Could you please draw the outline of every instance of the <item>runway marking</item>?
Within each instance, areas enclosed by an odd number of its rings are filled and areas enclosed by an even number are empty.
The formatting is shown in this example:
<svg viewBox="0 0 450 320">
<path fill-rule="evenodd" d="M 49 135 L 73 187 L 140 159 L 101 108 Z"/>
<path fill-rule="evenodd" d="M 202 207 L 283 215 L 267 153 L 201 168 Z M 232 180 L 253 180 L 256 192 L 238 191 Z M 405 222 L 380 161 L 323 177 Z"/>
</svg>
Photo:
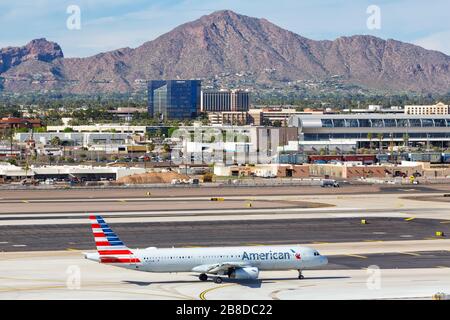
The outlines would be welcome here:
<svg viewBox="0 0 450 320">
<path fill-rule="evenodd" d="M 67 248 L 66 251 L 79 252 L 81 252 L 81 250 L 71 248 Z"/>
<path fill-rule="evenodd" d="M 272 300 L 277 300 L 277 301 L 281 300 L 277 295 L 282 292 L 285 291 L 296 291 L 300 289 L 301 288 L 309 287 L 313 287 L 317 285 L 314 284 L 310 284 L 312 285 L 299 286 L 298 288 L 290 288 L 277 290 L 270 293 L 270 298 L 271 296 Z"/>
<path fill-rule="evenodd" d="M 398 252 L 401 254 L 413 256 L 421 256 L 420 254 L 411 252 Z"/>
<path fill-rule="evenodd" d="M 444 266 L 436 266 L 436 268 L 444 269 L 448 269 L 450 267 Z"/>
<path fill-rule="evenodd" d="M 443 222 L 439 222 L 442 224 L 450 224 L 450 221 L 441 221 Z"/>
<path fill-rule="evenodd" d="M 13 292 L 20 291 L 18 292 L 25 291 L 32 291 L 50 289 L 63 289 L 68 287 L 64 285 L 59 285 L 57 286 L 47 286 L 23 288 L 4 289 L 0 289 L 0 292 Z"/>
<path fill-rule="evenodd" d="M 345 256 L 358 258 L 363 259 L 367 259 L 367 257 L 365 256 L 353 254 L 346 254 Z"/>
<path fill-rule="evenodd" d="M 23 203 L 28 203 L 30 202 L 26 200 L 22 200 Z"/>
<path fill-rule="evenodd" d="M 385 242 L 382 240 L 364 240 L 364 242 Z"/>
<path fill-rule="evenodd" d="M 37 291 L 51 289 L 67 289 L 67 285 L 56 285 L 52 286 L 40 286 L 24 288 L 19 288 L 1 289 L 0 287 L 0 292 L 22 292 Z M 173 299 L 174 298 L 189 300 L 187 296 L 177 295 L 152 294 L 148 293 L 138 292 L 129 292 L 114 290 L 108 292 L 127 294 L 152 296 L 169 298 Z M 105 286 L 104 284 L 100 283 L 96 284 L 83 284 L 83 288 L 90 287 Z M 91 292 L 99 292 L 104 293 L 104 290 L 88 289 L 83 289 L 84 291 Z M 114 286 L 117 284 L 107 284 L 106 286 Z"/>
<path fill-rule="evenodd" d="M 199 296 L 201 300 L 207 300 L 205 296 L 208 293 L 215 290 L 221 289 L 227 287 L 234 286 L 237 284 L 228 284 L 230 285 L 218 286 L 214 287 L 204 290 L 206 291 L 201 292 Z"/>
<path fill-rule="evenodd" d="M 0 242 L 0 244 L 8 244 L 10 242 Z"/>
<path fill-rule="evenodd" d="M 411 217 L 404 220 L 408 222 L 409 221 L 415 220 L 417 218 L 415 217 Z"/>
<path fill-rule="evenodd" d="M 14 247 L 25 247 L 28 245 L 21 245 L 17 244 L 19 245 L 11 245 Z"/>
<path fill-rule="evenodd" d="M 312 244 L 331 244 L 328 242 L 312 242 Z"/>
</svg>

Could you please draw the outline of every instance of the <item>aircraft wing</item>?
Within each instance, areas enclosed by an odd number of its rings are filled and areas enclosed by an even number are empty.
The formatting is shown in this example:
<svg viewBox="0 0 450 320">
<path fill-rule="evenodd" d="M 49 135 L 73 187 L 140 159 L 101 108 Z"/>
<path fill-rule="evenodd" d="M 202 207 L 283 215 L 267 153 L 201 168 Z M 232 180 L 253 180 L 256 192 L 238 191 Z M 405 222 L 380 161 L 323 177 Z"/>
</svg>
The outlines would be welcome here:
<svg viewBox="0 0 450 320">
<path fill-rule="evenodd" d="M 231 268 L 240 268 L 252 266 L 247 263 L 240 261 L 242 262 L 229 262 L 213 264 L 205 265 L 201 265 L 196 267 L 191 270 L 194 272 L 202 273 L 215 274 L 219 273 L 222 271 L 227 271 Z"/>
</svg>

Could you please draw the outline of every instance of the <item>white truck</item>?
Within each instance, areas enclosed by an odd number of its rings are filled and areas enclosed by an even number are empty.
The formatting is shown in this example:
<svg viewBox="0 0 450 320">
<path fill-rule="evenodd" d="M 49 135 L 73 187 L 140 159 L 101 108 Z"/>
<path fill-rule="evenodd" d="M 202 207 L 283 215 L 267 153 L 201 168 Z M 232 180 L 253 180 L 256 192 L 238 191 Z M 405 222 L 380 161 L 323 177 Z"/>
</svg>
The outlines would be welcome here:
<svg viewBox="0 0 450 320">
<path fill-rule="evenodd" d="M 339 183 L 335 180 L 329 179 L 323 179 L 321 182 L 321 186 L 322 188 L 329 187 L 336 188 L 340 188 L 340 187 Z"/>
</svg>

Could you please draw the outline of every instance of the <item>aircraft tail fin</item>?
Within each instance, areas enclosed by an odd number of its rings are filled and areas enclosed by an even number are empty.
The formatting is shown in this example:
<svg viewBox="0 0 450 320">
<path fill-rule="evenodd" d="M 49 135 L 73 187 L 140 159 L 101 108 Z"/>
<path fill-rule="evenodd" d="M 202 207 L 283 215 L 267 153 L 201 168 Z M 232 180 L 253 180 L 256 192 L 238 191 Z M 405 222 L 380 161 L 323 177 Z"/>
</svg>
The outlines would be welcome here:
<svg viewBox="0 0 450 320">
<path fill-rule="evenodd" d="M 133 253 L 120 239 L 104 220 L 102 216 L 92 216 L 89 217 L 93 234 L 97 249 L 99 262 L 104 263 L 120 264 L 127 263 L 138 263 L 141 261 L 135 257 Z"/>
</svg>

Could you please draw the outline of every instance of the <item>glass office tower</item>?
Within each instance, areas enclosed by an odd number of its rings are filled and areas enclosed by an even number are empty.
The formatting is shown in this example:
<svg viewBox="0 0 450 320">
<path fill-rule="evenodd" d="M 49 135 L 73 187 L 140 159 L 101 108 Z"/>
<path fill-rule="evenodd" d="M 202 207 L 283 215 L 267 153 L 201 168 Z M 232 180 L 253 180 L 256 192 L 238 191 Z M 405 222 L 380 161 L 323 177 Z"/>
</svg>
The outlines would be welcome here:
<svg viewBox="0 0 450 320">
<path fill-rule="evenodd" d="M 201 92 L 201 80 L 170 80 L 168 81 L 150 81 L 148 84 L 148 111 L 154 118 L 167 119 L 192 119 L 196 117 L 200 110 Z"/>
</svg>

